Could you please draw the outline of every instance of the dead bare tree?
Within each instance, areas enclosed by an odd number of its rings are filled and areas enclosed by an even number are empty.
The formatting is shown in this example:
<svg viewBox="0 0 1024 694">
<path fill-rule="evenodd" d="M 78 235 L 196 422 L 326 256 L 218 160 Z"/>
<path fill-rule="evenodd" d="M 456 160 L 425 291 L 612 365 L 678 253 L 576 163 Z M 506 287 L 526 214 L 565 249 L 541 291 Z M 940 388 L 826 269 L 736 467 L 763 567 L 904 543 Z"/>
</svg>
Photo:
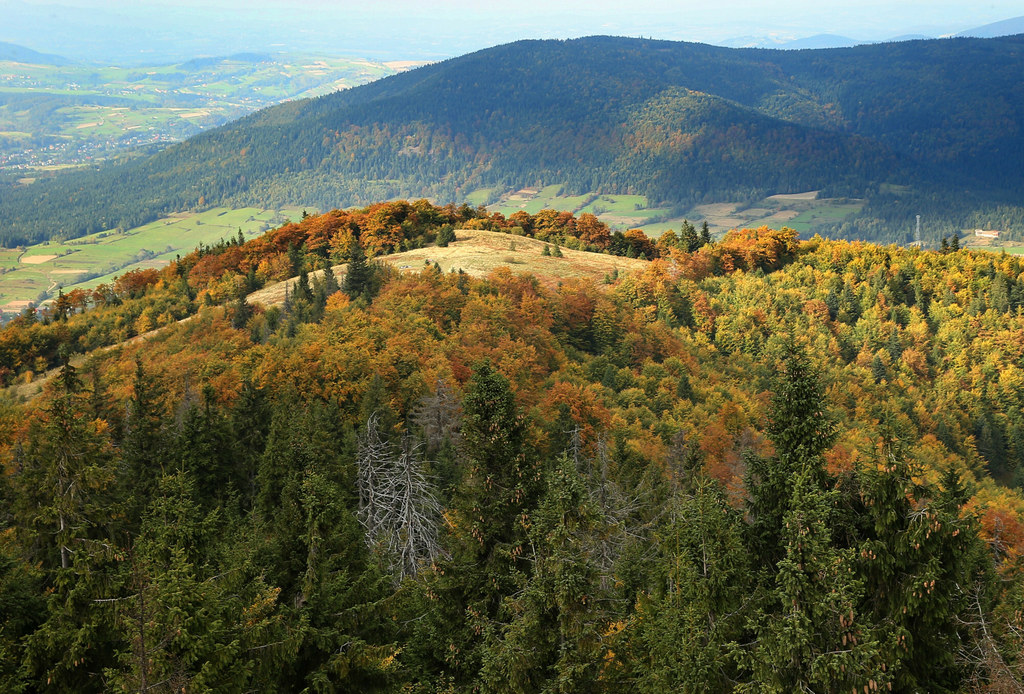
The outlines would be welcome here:
<svg viewBox="0 0 1024 694">
<path fill-rule="evenodd" d="M 382 497 L 382 491 L 386 486 L 392 452 L 389 443 L 381 435 L 379 417 L 375 412 L 369 418 L 358 442 L 357 469 L 357 485 L 359 497 L 359 507 L 358 516 L 366 531 L 368 543 L 372 546 L 376 544 L 383 529 L 382 521 L 384 501 Z"/>
<path fill-rule="evenodd" d="M 424 564 L 432 562 L 439 555 L 438 528 L 442 509 L 435 495 L 431 478 L 425 473 L 421 444 L 407 435 L 397 447 L 386 441 L 381 435 L 377 416 L 372 414 L 360 439 L 357 461 L 358 471 L 359 519 L 366 530 L 366 541 L 371 548 L 379 548 L 388 559 L 398 582 L 408 576 L 415 576 Z"/>
<path fill-rule="evenodd" d="M 1009 662 L 1003 657 L 982 602 L 983 586 L 979 583 L 972 587 L 970 594 L 970 611 L 959 618 L 961 625 L 967 628 L 967 638 L 962 638 L 957 656 L 969 674 L 965 691 L 981 694 L 1021 694 L 1024 690 L 1024 666 L 1018 662 Z M 1024 643 L 1024 636 L 1016 624 L 1003 624 L 1003 628 L 1016 644 Z"/>
</svg>

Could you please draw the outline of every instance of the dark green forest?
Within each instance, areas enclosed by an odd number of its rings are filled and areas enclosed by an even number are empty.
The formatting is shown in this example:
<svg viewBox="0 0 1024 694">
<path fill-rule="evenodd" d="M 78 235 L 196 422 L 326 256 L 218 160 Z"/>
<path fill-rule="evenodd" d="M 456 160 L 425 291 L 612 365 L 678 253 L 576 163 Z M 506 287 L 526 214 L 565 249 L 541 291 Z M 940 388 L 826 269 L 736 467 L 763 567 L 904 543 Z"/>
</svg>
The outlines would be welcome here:
<svg viewBox="0 0 1024 694">
<path fill-rule="evenodd" d="M 326 209 L 400 197 L 427 197 L 457 203 L 476 188 L 562 183 L 570 193 L 637 193 L 676 208 L 716 200 L 758 200 L 769 194 L 821 189 L 826 196 L 867 197 L 868 205 L 859 216 L 820 230 L 828 235 L 903 243 L 916 213 L 926 216 L 929 242 L 971 226 L 996 227 L 1022 235 L 1020 200 L 1024 143 L 1021 36 L 992 39 L 947 39 L 804 51 L 730 49 L 697 44 L 600 37 L 563 41 L 522 41 L 437 63 L 350 90 L 268 109 L 149 157 L 42 180 L 30 186 L 0 188 L 0 242 L 8 246 L 58 236 L 70 237 L 117 226 L 129 228 L 167 213 L 219 204 L 258 205 L 304 204 Z"/>
<path fill-rule="evenodd" d="M 147 338 L 75 358 L 73 343 L 56 352 L 65 362 L 34 401 L 6 390 L 0 408 L 0 687 L 9 692 L 192 691 L 229 692 L 1016 692 L 1024 681 L 1024 265 L 1014 256 L 795 238 L 791 230 L 741 230 L 709 243 L 694 230 L 645 249 L 660 258 L 601 282 L 521 274 L 502 267 L 480 278 L 427 266 L 399 274 L 373 258 L 411 243 L 460 243 L 460 230 L 502 220 L 420 202 L 384 204 L 304 219 L 253 240 L 197 250 L 160 271 L 130 274 L 107 294 L 22 316 L 0 331 L 5 359 L 44 334 L 111 336 L 148 314 L 164 328 Z M 591 222 L 541 215 L 517 219 L 557 247 L 599 242 Z M 300 273 L 283 306 L 251 305 L 245 298 L 265 272 Z M 349 261 L 344 276 L 314 274 L 334 253 Z M 35 358 L 25 359 L 13 376 L 30 379 Z"/>
</svg>

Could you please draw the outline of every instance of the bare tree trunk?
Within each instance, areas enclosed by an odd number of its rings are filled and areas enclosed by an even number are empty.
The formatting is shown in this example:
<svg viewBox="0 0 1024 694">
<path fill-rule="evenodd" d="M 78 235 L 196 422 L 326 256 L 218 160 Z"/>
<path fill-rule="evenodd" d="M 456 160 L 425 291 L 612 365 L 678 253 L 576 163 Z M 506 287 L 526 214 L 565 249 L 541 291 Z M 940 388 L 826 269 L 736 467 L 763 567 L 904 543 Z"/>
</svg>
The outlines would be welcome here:
<svg viewBox="0 0 1024 694">
<path fill-rule="evenodd" d="M 377 418 L 374 414 L 368 419 L 365 430 L 360 439 L 357 461 L 360 505 L 359 518 L 366 531 L 366 541 L 371 548 L 379 547 L 390 557 L 397 580 L 416 575 L 422 563 L 433 561 L 439 553 L 437 532 L 441 511 L 430 480 L 423 470 L 419 444 L 407 437 L 399 451 L 380 437 Z"/>
</svg>

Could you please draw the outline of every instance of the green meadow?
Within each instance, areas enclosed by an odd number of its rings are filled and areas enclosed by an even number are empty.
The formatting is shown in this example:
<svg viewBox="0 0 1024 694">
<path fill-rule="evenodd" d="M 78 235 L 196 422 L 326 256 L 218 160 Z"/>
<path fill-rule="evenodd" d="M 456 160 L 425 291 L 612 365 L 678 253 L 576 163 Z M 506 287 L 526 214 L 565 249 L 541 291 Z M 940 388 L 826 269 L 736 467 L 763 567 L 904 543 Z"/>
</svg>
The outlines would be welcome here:
<svg viewBox="0 0 1024 694">
<path fill-rule="evenodd" d="M 501 196 L 498 202 L 487 206 L 491 212 L 499 212 L 507 216 L 521 210 L 534 215 L 544 209 L 552 209 L 571 212 L 575 214 L 592 213 L 617 231 L 632 228 L 646 228 L 664 221 L 670 212 L 669 208 L 650 208 L 646 197 L 638 195 L 608 195 L 588 194 L 572 196 L 562 194 L 564 186 L 555 184 L 539 188 L 525 188 Z M 467 198 L 474 205 L 476 200 L 485 200 L 494 196 L 494 189 L 481 189 L 470 194 Z"/>
<path fill-rule="evenodd" d="M 786 225 L 799 232 L 808 232 L 820 223 L 840 220 L 860 211 L 864 204 L 859 202 L 839 203 L 831 203 L 821 200 L 821 204 L 811 206 L 789 221 Z"/>
<path fill-rule="evenodd" d="M 23 308 L 25 302 L 39 303 L 56 295 L 58 289 L 92 288 L 130 270 L 149 267 L 162 267 L 179 255 L 190 252 L 201 244 L 209 245 L 225 238 L 235 238 L 240 230 L 246 238 L 251 238 L 290 220 L 300 218 L 302 210 L 298 208 L 276 210 L 215 208 L 201 213 L 186 213 L 162 219 L 126 231 L 108 230 L 62 243 L 50 242 L 19 249 L 0 249 L 0 309 L 11 311 Z"/>
<path fill-rule="evenodd" d="M 787 226 L 805 234 L 810 233 L 819 224 L 839 220 L 857 212 L 863 207 L 863 201 L 818 199 L 813 192 L 786 196 L 774 196 L 756 203 L 726 202 L 699 205 L 682 213 L 667 207 L 652 206 L 646 196 L 591 194 L 572 196 L 562 194 L 563 185 L 550 185 L 545 187 L 525 188 L 498 196 L 495 188 L 480 189 L 467 196 L 469 203 L 476 205 L 498 197 L 498 201 L 489 205 L 488 210 L 508 216 L 519 210 L 534 214 L 544 209 L 594 214 L 614 230 L 640 229 L 650 236 L 657 237 L 669 230 L 679 231 L 684 219 L 696 225 L 707 222 L 713 234 L 719 235 L 733 228 L 769 226 L 775 228 Z"/>
</svg>

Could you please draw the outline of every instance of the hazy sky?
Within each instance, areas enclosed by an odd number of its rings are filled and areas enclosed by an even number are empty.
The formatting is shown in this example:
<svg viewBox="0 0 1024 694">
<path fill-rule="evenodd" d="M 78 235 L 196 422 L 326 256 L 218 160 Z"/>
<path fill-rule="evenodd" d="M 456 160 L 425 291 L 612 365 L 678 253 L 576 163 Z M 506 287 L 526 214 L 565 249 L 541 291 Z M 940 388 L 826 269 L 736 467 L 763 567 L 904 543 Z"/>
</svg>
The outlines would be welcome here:
<svg viewBox="0 0 1024 694">
<path fill-rule="evenodd" d="M 316 52 L 359 53 L 387 58 L 451 56 L 521 38 L 568 38 L 596 33 L 713 42 L 748 36 L 790 39 L 829 33 L 865 40 L 880 40 L 909 34 L 944 35 L 1024 14 L 1022 0 L 984 0 L 975 3 L 945 0 L 846 0 L 835 2 L 804 0 L 701 0 L 633 0 L 506 1 L 468 0 L 287 0 L 54 0 L 50 1 L 0 0 L 0 40 L 80 59 L 111 60 L 120 55 L 142 60 L 148 57 L 208 55 L 249 50 L 307 50 Z"/>
</svg>

